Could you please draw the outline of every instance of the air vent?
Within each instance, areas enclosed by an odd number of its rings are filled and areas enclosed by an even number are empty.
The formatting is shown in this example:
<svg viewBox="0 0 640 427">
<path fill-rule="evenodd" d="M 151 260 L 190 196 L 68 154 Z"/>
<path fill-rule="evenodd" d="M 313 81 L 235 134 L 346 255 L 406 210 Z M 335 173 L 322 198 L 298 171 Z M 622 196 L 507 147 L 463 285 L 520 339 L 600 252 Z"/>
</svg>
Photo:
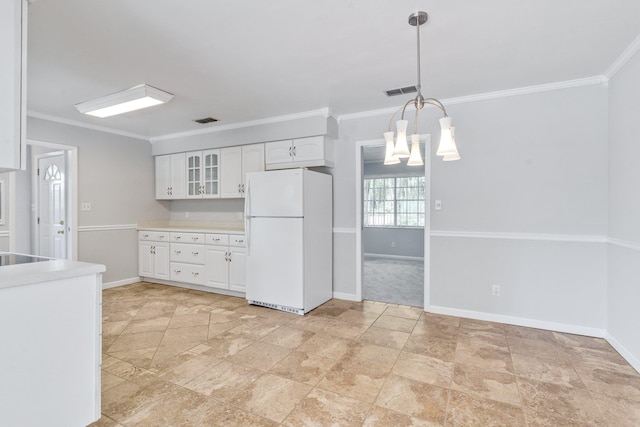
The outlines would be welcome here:
<svg viewBox="0 0 640 427">
<path fill-rule="evenodd" d="M 385 93 L 389 96 L 395 96 L 405 94 L 418 92 L 416 86 L 407 86 L 409 87 L 405 87 L 396 89 L 386 90 Z"/>
<path fill-rule="evenodd" d="M 216 119 L 211 117 L 207 117 L 205 118 L 193 120 L 196 122 L 200 124 L 204 124 L 216 122 L 219 121 Z"/>
</svg>

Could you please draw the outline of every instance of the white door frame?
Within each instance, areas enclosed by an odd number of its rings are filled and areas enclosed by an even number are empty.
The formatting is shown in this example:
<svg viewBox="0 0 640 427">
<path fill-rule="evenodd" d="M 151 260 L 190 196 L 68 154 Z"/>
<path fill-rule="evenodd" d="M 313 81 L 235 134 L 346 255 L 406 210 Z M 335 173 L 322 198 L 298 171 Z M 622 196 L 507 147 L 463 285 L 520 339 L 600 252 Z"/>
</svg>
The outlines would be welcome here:
<svg viewBox="0 0 640 427">
<path fill-rule="evenodd" d="M 385 144 L 384 139 L 356 141 L 356 163 L 355 167 L 356 173 L 356 278 L 356 299 L 362 301 L 363 258 L 363 225 L 362 216 L 363 196 L 362 191 L 363 169 L 362 148 L 368 146 L 380 146 Z M 431 134 L 424 134 L 419 138 L 424 142 L 425 148 L 424 160 L 425 174 L 425 215 L 424 238 L 424 300 L 423 302 L 425 311 L 430 305 L 430 244 L 431 228 L 430 224 L 431 214 L 430 208 L 431 204 Z"/>
<path fill-rule="evenodd" d="M 33 146 L 48 148 L 58 151 L 64 151 L 66 155 L 67 170 L 66 191 L 66 204 L 67 226 L 66 231 L 67 259 L 73 260 L 77 260 L 77 243 L 78 239 L 77 222 L 78 210 L 77 212 L 78 200 L 78 196 L 77 192 L 78 186 L 78 157 L 77 153 L 78 147 L 42 141 L 28 139 L 27 144 Z M 37 180 L 32 180 L 32 201 L 37 194 Z M 32 152 L 31 159 L 32 168 L 37 165 L 35 156 Z M 15 234 L 14 224 L 13 220 L 11 225 L 12 229 L 11 234 Z M 38 229 L 34 226 L 33 228 L 34 232 Z"/>
<path fill-rule="evenodd" d="M 39 171 L 40 167 L 40 161 L 47 158 L 54 157 L 64 157 L 64 168 L 63 172 L 62 185 L 64 201 L 64 216 L 63 220 L 64 242 L 64 250 L 66 258 L 68 241 L 67 236 L 69 231 L 67 213 L 67 192 L 68 170 L 66 163 L 68 157 L 66 151 L 60 150 L 50 151 L 42 153 L 32 153 L 31 158 L 32 200 L 32 212 L 36 215 L 32 215 L 32 228 L 33 232 L 31 237 L 32 247 L 32 253 L 40 256 L 54 256 L 58 259 L 59 255 L 43 255 L 41 251 L 41 231 L 42 223 L 38 220 L 42 218 L 41 211 L 41 184 Z M 43 169 L 42 174 L 46 173 Z"/>
</svg>

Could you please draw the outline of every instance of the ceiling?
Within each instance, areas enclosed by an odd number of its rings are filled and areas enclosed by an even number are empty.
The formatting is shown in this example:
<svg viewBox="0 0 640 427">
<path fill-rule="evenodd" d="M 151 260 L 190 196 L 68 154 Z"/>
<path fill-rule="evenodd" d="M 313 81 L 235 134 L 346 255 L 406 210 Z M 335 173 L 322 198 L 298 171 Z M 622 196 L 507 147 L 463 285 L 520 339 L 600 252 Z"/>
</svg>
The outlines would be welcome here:
<svg viewBox="0 0 640 427">
<path fill-rule="evenodd" d="M 148 138 L 328 108 L 336 115 L 399 106 L 412 96 L 386 97 L 384 90 L 416 84 L 416 31 L 406 23 L 409 14 L 419 9 L 429 12 L 429 21 L 421 29 L 423 95 L 442 99 L 602 75 L 640 33 L 640 3 L 636 0 L 429 0 L 274 0 L 270 1 L 208 0 L 35 0 L 29 7 L 28 70 L 28 109 L 30 114 L 103 127 Z M 81 115 L 73 105 L 143 83 L 174 93 L 175 99 L 165 105 L 104 119 Z M 220 119 L 217 124 L 199 125 L 192 120 L 210 116 Z"/>
</svg>

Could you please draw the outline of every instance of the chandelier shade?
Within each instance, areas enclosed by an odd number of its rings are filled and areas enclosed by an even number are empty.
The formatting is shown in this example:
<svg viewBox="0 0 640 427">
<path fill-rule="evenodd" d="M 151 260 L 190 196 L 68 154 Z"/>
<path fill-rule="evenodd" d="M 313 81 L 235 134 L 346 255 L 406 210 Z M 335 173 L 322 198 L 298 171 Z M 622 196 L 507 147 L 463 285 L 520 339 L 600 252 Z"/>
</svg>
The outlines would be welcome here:
<svg viewBox="0 0 640 427">
<path fill-rule="evenodd" d="M 400 120 L 396 122 L 397 136 L 395 147 L 393 152 L 393 156 L 399 159 L 406 158 L 410 157 L 410 152 L 408 147 L 407 138 L 407 134 L 408 120 Z"/>
<path fill-rule="evenodd" d="M 401 163 L 400 159 L 393 156 L 394 148 L 394 143 L 393 139 L 395 133 L 391 132 L 384 133 L 385 141 L 385 156 L 384 165 L 389 165 Z"/>
<path fill-rule="evenodd" d="M 410 15 L 408 21 L 410 26 L 416 26 L 417 46 L 417 93 L 415 97 L 407 102 L 397 111 L 393 115 L 389 124 L 388 132 L 384 133 L 386 148 L 385 165 L 399 163 L 400 159 L 409 158 L 407 165 L 419 165 L 423 164 L 419 148 L 418 119 L 418 113 L 427 103 L 440 109 L 444 115 L 440 120 L 441 132 L 440 141 L 437 151 L 437 156 L 442 156 L 444 161 L 460 160 L 460 156 L 453 137 L 452 119 L 448 116 L 444 105 L 438 100 L 434 98 L 424 98 L 421 92 L 420 60 L 420 26 L 427 22 L 428 16 L 427 12 L 420 11 Z M 404 117 L 406 109 L 411 104 L 416 110 L 413 133 L 411 135 L 412 148 L 410 152 L 407 141 L 407 134 L 408 122 Z M 394 132 L 390 129 L 394 119 L 401 110 L 401 118 L 396 123 L 396 129 L 397 135 L 394 143 Z"/>
<path fill-rule="evenodd" d="M 424 164 L 421 154 L 420 149 L 420 135 L 416 134 L 412 134 L 410 137 L 411 141 L 411 151 L 410 156 L 407 163 L 408 166 L 420 166 Z"/>
<path fill-rule="evenodd" d="M 460 155 L 457 149 L 455 142 L 455 129 L 456 128 L 452 127 L 450 128 L 451 144 L 452 150 L 449 152 L 443 155 L 443 161 L 453 161 L 458 160 L 460 159 Z"/>
</svg>

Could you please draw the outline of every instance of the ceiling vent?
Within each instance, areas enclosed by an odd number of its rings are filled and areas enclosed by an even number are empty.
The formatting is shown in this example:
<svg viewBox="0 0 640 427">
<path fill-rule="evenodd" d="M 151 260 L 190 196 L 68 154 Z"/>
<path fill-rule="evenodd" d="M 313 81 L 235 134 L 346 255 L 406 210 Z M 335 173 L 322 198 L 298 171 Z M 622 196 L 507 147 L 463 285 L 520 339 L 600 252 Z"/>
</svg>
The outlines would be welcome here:
<svg viewBox="0 0 640 427">
<path fill-rule="evenodd" d="M 386 90 L 385 93 L 389 96 L 394 96 L 412 93 L 418 92 L 416 86 L 407 86 L 409 87 L 405 87 L 396 89 Z"/>
<path fill-rule="evenodd" d="M 206 124 L 216 122 L 219 120 L 211 117 L 205 117 L 207 118 L 197 119 L 193 121 L 196 122 L 200 124 Z"/>
</svg>

